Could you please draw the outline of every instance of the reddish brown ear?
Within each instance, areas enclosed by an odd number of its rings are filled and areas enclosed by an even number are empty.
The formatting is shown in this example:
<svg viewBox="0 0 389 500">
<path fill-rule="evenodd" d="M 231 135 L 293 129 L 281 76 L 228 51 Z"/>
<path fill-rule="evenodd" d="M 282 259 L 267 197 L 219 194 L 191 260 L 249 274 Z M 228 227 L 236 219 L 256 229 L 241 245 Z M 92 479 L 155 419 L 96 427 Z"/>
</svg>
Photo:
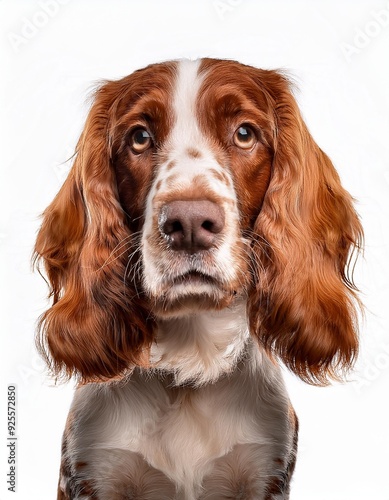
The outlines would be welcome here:
<svg viewBox="0 0 389 500">
<path fill-rule="evenodd" d="M 272 178 L 259 216 L 255 226 L 255 232 L 258 236 L 253 247 L 256 282 L 249 299 L 249 314 L 252 332 L 268 350 L 280 357 L 289 368 L 305 381 L 318 384 L 326 384 L 329 378 L 336 378 L 352 365 L 358 350 L 355 304 L 357 300 L 352 280 L 348 275 L 349 256 L 355 248 L 359 249 L 363 235 L 360 222 L 354 209 L 351 196 L 342 188 L 339 178 L 330 160 L 319 148 L 310 135 L 301 117 L 296 103 L 289 91 L 287 81 L 281 76 L 269 71 L 270 84 L 266 90 L 274 102 L 277 125 L 277 133 Z"/>
<path fill-rule="evenodd" d="M 134 239 L 125 222 L 125 216 L 118 200 L 115 177 L 109 157 L 108 142 L 109 113 L 115 93 L 108 83 L 98 92 L 78 145 L 75 163 L 62 188 L 50 206 L 44 212 L 43 223 L 38 235 L 35 250 L 35 260 L 43 260 L 51 288 L 53 305 L 41 318 L 37 342 L 55 375 L 78 376 L 83 380 L 92 380 L 112 377 L 122 373 L 131 363 L 139 363 L 144 350 L 151 341 L 152 324 L 146 326 L 147 310 L 135 287 L 129 274 L 131 267 L 129 256 L 133 254 L 135 245 Z"/>
</svg>

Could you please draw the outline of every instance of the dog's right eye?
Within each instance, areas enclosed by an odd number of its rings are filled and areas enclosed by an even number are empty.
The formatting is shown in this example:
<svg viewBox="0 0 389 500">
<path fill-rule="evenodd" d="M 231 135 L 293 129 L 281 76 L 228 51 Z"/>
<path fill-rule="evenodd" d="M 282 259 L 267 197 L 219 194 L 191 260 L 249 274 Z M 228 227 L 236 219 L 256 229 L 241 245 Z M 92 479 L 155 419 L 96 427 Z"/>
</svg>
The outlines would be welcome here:
<svg viewBox="0 0 389 500">
<path fill-rule="evenodd" d="M 248 150 L 252 150 L 256 143 L 257 143 L 257 139 L 254 131 L 249 125 L 243 124 L 235 132 L 233 138 L 235 145 L 241 149 Z"/>
<path fill-rule="evenodd" d="M 144 152 L 148 149 L 153 145 L 153 141 L 150 133 L 144 128 L 137 128 L 132 132 L 130 136 L 129 145 L 134 154 L 140 154 Z"/>
</svg>

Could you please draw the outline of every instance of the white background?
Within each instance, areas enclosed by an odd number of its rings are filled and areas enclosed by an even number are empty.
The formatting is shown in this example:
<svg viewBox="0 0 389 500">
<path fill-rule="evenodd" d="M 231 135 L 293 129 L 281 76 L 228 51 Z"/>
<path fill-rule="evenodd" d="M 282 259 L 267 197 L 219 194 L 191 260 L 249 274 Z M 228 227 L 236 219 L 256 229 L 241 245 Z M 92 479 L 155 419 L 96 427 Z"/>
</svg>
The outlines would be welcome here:
<svg viewBox="0 0 389 500">
<path fill-rule="evenodd" d="M 358 201 L 357 208 L 362 218 L 366 233 L 365 257 L 358 262 L 356 278 L 368 311 L 361 329 L 362 348 L 360 358 L 350 383 L 326 388 L 312 388 L 286 374 L 290 395 L 300 419 L 300 447 L 291 500 L 389 500 L 389 403 L 389 293 L 389 167 L 388 163 L 389 113 L 389 3 L 385 1 L 300 1 L 200 0 L 194 1 L 0 0 L 1 36 L 1 174 L 0 209 L 1 281 L 0 499 L 47 500 L 55 498 L 59 464 L 61 435 L 73 389 L 72 385 L 56 386 L 46 375 L 33 343 L 35 321 L 46 306 L 46 285 L 40 276 L 30 272 L 30 256 L 39 222 L 38 216 L 57 192 L 70 165 L 66 161 L 72 154 L 87 112 L 87 94 L 98 80 L 120 78 L 149 63 L 173 58 L 209 56 L 235 59 L 258 67 L 288 69 L 300 89 L 296 96 L 314 138 L 333 160 L 346 187 Z M 18 481 L 16 494 L 7 493 L 6 480 L 6 390 L 9 383 L 16 383 L 18 391 Z"/>
</svg>

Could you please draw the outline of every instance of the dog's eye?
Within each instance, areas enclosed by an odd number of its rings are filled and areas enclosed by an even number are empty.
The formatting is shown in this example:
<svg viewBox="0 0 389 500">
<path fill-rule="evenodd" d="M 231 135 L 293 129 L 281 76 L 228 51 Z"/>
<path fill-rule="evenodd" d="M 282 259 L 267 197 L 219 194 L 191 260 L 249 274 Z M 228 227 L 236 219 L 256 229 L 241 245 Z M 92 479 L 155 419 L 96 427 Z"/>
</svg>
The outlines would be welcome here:
<svg viewBox="0 0 389 500">
<path fill-rule="evenodd" d="M 151 147 L 153 143 L 152 138 L 149 132 L 144 128 L 137 128 L 131 134 L 129 143 L 130 147 L 135 154 L 139 154 L 144 152 Z"/>
<path fill-rule="evenodd" d="M 242 149 L 249 150 L 253 148 L 257 141 L 256 135 L 250 126 L 246 125 L 241 125 L 235 132 L 233 137 L 234 143 L 236 146 Z"/>
</svg>

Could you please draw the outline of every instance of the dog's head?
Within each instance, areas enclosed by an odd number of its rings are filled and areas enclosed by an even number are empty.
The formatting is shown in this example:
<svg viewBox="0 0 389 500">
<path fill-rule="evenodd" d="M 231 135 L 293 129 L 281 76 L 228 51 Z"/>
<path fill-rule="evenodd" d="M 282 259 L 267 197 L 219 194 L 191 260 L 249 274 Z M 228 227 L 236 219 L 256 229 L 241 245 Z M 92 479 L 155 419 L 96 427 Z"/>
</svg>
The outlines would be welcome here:
<svg viewBox="0 0 389 500">
<path fill-rule="evenodd" d="M 97 92 L 77 148 L 75 163 L 59 194 L 45 212 L 36 245 L 36 256 L 43 259 L 52 290 L 53 306 L 42 316 L 39 342 L 56 373 L 79 374 L 83 379 L 108 378 L 122 374 L 130 364 L 146 364 L 158 319 L 190 315 L 202 310 L 230 308 L 237 300 L 246 302 L 249 330 L 267 350 L 279 356 L 289 368 L 305 380 L 321 384 L 352 363 L 357 351 L 354 301 L 356 293 L 347 269 L 351 251 L 360 245 L 362 231 L 349 194 L 342 187 L 332 163 L 312 139 L 302 119 L 286 78 L 278 72 L 261 70 L 231 61 L 207 59 L 152 65 L 118 81 L 106 82 Z"/>
</svg>

